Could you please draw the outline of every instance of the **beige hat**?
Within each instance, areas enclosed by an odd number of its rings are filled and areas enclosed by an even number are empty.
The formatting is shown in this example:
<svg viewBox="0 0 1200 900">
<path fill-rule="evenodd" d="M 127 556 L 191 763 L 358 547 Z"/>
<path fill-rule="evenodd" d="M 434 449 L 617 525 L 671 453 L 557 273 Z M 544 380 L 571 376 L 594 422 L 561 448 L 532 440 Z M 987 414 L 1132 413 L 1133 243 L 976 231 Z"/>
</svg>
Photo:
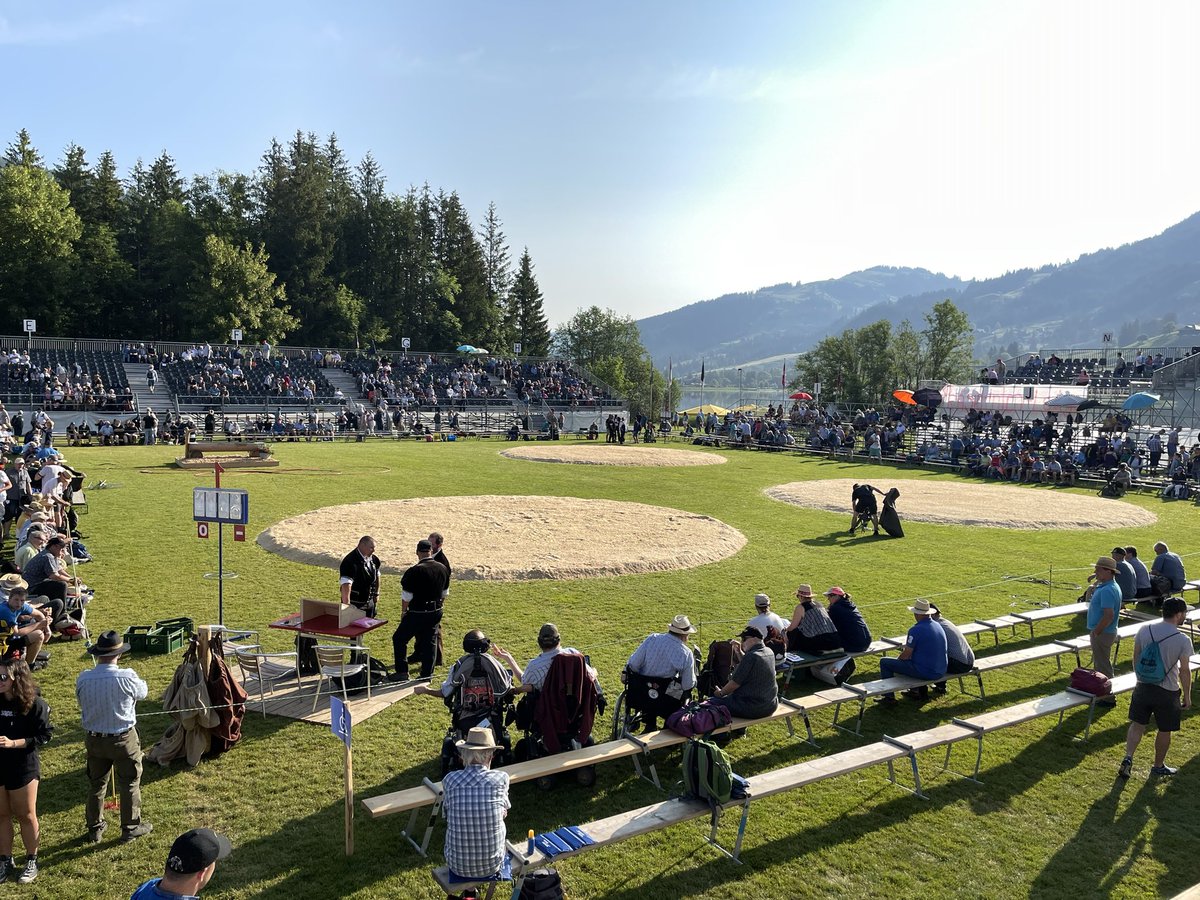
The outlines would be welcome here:
<svg viewBox="0 0 1200 900">
<path fill-rule="evenodd" d="M 908 607 L 909 611 L 919 615 L 931 615 L 931 603 L 926 599 L 916 599 L 912 606 Z"/>
<path fill-rule="evenodd" d="M 797 594 L 802 597 L 806 597 L 810 598 L 814 596 L 811 584 L 803 583 L 797 586 Z"/>
<path fill-rule="evenodd" d="M 757 593 L 754 598 L 754 601 L 756 608 L 764 609 L 769 607 L 771 601 L 769 596 L 765 593 Z"/>
<path fill-rule="evenodd" d="M 686 635 L 695 633 L 697 629 L 692 626 L 688 617 L 682 614 L 675 616 L 668 627 L 668 631 L 675 634 Z"/>
<path fill-rule="evenodd" d="M 472 727 L 465 740 L 456 741 L 456 747 L 463 749 L 483 750 L 487 749 L 496 750 L 497 746 L 492 729 L 485 727 Z"/>
<path fill-rule="evenodd" d="M 28 584 L 19 574 L 11 573 L 0 577 L 0 588 L 7 592 L 17 588 L 27 588 Z"/>
<path fill-rule="evenodd" d="M 1095 564 L 1095 568 L 1106 568 L 1114 572 L 1119 571 L 1117 564 L 1111 557 L 1103 556 L 1098 558 L 1097 562 Z"/>
</svg>

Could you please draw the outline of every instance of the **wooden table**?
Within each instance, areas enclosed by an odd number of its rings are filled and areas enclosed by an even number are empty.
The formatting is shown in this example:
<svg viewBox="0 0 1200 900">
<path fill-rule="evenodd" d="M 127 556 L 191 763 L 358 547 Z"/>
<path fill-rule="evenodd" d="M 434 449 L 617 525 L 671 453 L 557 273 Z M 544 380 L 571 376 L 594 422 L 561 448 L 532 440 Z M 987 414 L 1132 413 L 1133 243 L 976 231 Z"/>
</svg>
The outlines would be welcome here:
<svg viewBox="0 0 1200 900">
<path fill-rule="evenodd" d="M 361 644 L 364 635 L 387 624 L 387 620 L 369 618 L 365 616 L 346 626 L 339 626 L 337 618 L 331 615 L 323 615 L 301 621 L 299 612 L 269 623 L 271 629 L 290 631 L 302 634 L 312 634 L 344 639 L 356 644 Z"/>
</svg>

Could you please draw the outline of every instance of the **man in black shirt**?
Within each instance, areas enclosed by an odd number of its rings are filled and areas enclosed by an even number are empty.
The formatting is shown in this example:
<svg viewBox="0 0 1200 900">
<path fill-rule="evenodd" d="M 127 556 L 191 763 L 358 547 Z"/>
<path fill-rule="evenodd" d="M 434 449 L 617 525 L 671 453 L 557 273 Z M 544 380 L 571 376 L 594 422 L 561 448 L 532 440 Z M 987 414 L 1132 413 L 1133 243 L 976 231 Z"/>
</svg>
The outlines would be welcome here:
<svg viewBox="0 0 1200 900">
<path fill-rule="evenodd" d="M 432 558 L 433 544 L 424 539 L 417 542 L 418 562 L 404 573 L 401 580 L 403 613 L 399 626 L 393 636 L 395 667 L 395 679 L 408 680 L 407 644 L 412 639 L 415 644 L 415 654 L 420 662 L 420 676 L 424 678 L 432 675 L 436 650 L 436 629 L 442 618 L 444 600 L 448 593 L 449 573 L 446 567 Z"/>
<path fill-rule="evenodd" d="M 883 492 L 868 484 L 859 484 L 855 483 L 852 490 L 852 518 L 850 530 L 851 536 L 855 533 L 860 515 L 866 514 L 873 523 L 875 536 L 879 534 L 879 522 L 878 507 L 874 495 L 879 493 L 882 497 Z"/>
<path fill-rule="evenodd" d="M 369 617 L 375 618 L 379 589 L 379 577 L 381 562 L 378 557 L 374 555 L 375 543 L 371 535 L 361 537 L 355 550 L 351 551 L 341 562 L 339 571 L 340 581 L 341 602 L 352 605 L 362 610 Z"/>
</svg>

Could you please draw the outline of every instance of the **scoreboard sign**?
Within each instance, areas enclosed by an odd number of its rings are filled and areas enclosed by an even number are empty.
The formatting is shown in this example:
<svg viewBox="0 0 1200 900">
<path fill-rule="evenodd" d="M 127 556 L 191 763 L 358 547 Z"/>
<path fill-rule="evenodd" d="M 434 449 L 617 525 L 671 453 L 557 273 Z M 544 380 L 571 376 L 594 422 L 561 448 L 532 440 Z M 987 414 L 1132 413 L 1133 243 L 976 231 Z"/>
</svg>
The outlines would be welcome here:
<svg viewBox="0 0 1200 900">
<path fill-rule="evenodd" d="M 223 524 L 248 525 L 248 491 L 241 489 L 195 487 L 193 491 L 193 519 L 198 522 L 214 522 Z"/>
</svg>

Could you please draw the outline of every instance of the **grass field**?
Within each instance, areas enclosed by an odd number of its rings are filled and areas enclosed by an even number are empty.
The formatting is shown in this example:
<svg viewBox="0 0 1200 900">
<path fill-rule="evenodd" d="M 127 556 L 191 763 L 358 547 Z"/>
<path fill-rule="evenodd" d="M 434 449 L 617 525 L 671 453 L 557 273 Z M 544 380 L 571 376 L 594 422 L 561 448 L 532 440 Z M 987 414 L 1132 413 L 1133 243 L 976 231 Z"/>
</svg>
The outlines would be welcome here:
<svg viewBox="0 0 1200 900">
<path fill-rule="evenodd" d="M 451 654 L 465 630 L 478 625 L 521 658 L 535 656 L 535 631 L 544 620 L 556 621 L 566 642 L 589 652 L 612 699 L 621 665 L 640 639 L 681 612 L 710 623 L 751 617 L 753 593 L 765 589 L 786 617 L 796 583 L 841 584 L 855 595 L 875 635 L 902 633 L 912 621 L 902 600 L 979 585 L 993 586 L 940 597 L 943 612 L 958 622 L 1075 598 L 1092 562 L 1115 544 L 1136 544 L 1146 558 L 1158 538 L 1185 555 L 1197 551 L 1194 506 L 1130 496 L 1161 516 L 1157 527 L 1099 532 L 1038 532 L 909 524 L 902 542 L 846 537 L 847 515 L 801 510 L 764 498 L 764 487 L 796 480 L 852 476 L 882 486 L 907 478 L 906 497 L 926 479 L 954 476 L 734 451 L 724 467 L 646 469 L 559 465 L 502 459 L 496 443 L 281 444 L 278 471 L 228 472 L 223 484 L 250 490 L 251 536 L 287 515 L 353 500 L 472 494 L 542 494 L 631 500 L 713 515 L 745 533 L 749 544 L 733 558 L 690 571 L 563 582 L 455 583 L 443 626 Z M 1147 781 L 1148 741 L 1126 786 L 1116 779 L 1128 701 L 1100 717 L 1087 744 L 1071 740 L 1084 727 L 1081 713 L 1056 732 L 1043 720 L 987 738 L 980 785 L 950 776 L 929 779 L 925 801 L 890 786 L 881 767 L 754 804 L 740 867 L 705 844 L 706 825 L 694 822 L 560 864 L 570 898 L 767 897 L 1138 897 L 1171 894 L 1200 880 L 1194 796 L 1200 791 L 1199 735 L 1189 716 L 1169 758 L 1182 769 L 1173 780 Z M 342 847 L 341 746 L 327 729 L 248 712 L 240 746 L 195 768 L 148 766 L 143 782 L 144 815 L 155 833 L 130 845 L 83 843 L 85 774 L 73 678 L 89 662 L 80 644 L 55 644 L 52 667 L 39 674 L 58 731 L 43 753 L 41 878 L 32 886 L 4 885 L 10 896 L 119 898 L 158 873 L 174 834 L 201 824 L 222 830 L 235 844 L 204 897 L 437 897 L 430 862 L 440 860 L 441 834 L 435 835 L 429 860 L 419 858 L 397 837 L 405 816 L 358 822 L 356 855 L 346 859 Z M 170 468 L 175 447 L 74 450 L 71 463 L 120 487 L 90 492 L 91 511 L 80 522 L 96 562 L 80 570 L 98 594 L 88 613 L 93 632 L 182 615 L 215 622 L 216 608 L 216 540 L 198 540 L 191 516 L 191 488 L 212 478 Z M 448 712 L 435 698 L 407 699 L 355 728 L 355 776 L 360 799 L 434 776 Z M 288 561 L 227 536 L 226 622 L 253 628 L 296 609 L 298 596 L 335 596 L 337 574 Z M 530 783 L 513 787 L 510 833 L 579 823 L 663 798 L 625 763 L 602 767 L 594 790 L 565 783 L 546 794 Z M 728 747 L 736 770 L 747 776 L 860 743 L 828 727 L 832 714 L 815 714 L 820 751 L 789 738 L 782 726 L 759 727 Z M 867 710 L 862 740 L 906 733 L 986 708 L 953 692 L 925 706 Z M 1062 689 L 1067 677 L 1046 662 L 989 675 L 988 708 Z M 150 683 L 151 700 L 141 705 L 143 746 L 150 747 L 168 723 L 157 702 L 180 657 L 128 657 Z M 379 614 L 399 621 L 399 578 L 387 576 Z M 1080 620 L 1040 627 L 1036 643 L 1083 632 Z M 1057 589 L 1026 581 L 994 584 L 1007 575 L 1046 574 L 1053 565 Z M 390 664 L 390 626 L 369 643 Z M 678 778 L 678 753 L 659 764 L 664 780 Z M 431 523 L 447 533 L 447 554 L 456 562 L 452 523 Z M 738 626 L 706 625 L 702 644 Z M 868 659 L 854 680 L 875 676 L 876 664 Z M 265 632 L 264 642 L 285 650 L 285 637 Z M 1129 642 L 1123 642 L 1119 670 L 1129 670 Z M 413 541 L 430 528 L 413 522 Z M 1009 635 L 1004 650 L 1022 645 Z"/>
</svg>

